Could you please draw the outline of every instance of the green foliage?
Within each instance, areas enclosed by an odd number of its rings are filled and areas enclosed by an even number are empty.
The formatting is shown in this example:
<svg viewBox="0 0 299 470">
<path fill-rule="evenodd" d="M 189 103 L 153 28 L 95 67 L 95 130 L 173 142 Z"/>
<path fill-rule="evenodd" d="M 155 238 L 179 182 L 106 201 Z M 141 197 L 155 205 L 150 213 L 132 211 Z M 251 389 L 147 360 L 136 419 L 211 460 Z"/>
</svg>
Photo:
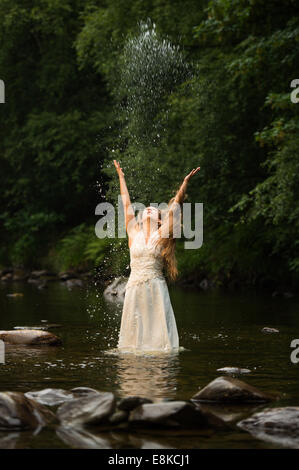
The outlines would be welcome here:
<svg viewBox="0 0 299 470">
<path fill-rule="evenodd" d="M 299 269 L 298 238 L 298 155 L 299 105 L 290 101 L 290 82 L 297 77 L 299 48 L 299 25 L 295 0 L 261 0 L 158 0 L 144 1 L 50 0 L 42 1 L 0 0 L 0 74 L 6 85 L 6 104 L 0 106 L 0 126 L 1 242 L 0 256 L 2 263 L 33 264 L 40 260 L 54 261 L 62 270 L 72 266 L 90 267 L 96 264 L 103 275 L 128 273 L 129 255 L 126 239 L 98 240 L 93 232 L 95 205 L 103 199 L 116 203 L 119 192 L 118 182 L 111 159 L 117 158 L 123 167 L 132 200 L 145 203 L 167 202 L 174 194 L 186 173 L 199 164 L 202 169 L 188 188 L 187 201 L 204 202 L 204 244 L 200 250 L 184 250 L 181 242 L 177 248 L 181 276 L 209 276 L 223 285 L 235 276 L 246 283 L 256 284 L 268 276 L 282 283 L 297 282 Z M 149 18 L 156 24 L 155 34 L 142 43 L 138 42 L 139 26 Z M 179 45 L 182 56 L 165 54 L 163 39 L 173 44 L 174 52 Z M 180 75 L 182 58 L 193 67 L 191 76 Z"/>
<path fill-rule="evenodd" d="M 96 179 L 103 180 L 98 170 L 104 157 L 105 138 L 98 138 L 109 126 L 110 110 L 107 106 L 107 95 L 101 84 L 101 77 L 78 69 L 76 53 L 73 44 L 81 25 L 80 15 L 84 1 L 54 0 L 25 2 L 0 0 L 1 25 L 0 32 L 0 72 L 6 86 L 6 103 L 0 106 L 0 182 L 2 190 L 0 195 L 2 228 L 1 233 L 1 243 L 8 246 L 8 250 L 3 250 L 2 262 L 32 265 L 39 264 L 52 245 L 66 229 L 92 218 L 96 204 Z"/>
<path fill-rule="evenodd" d="M 97 238 L 95 231 L 95 227 L 83 223 L 68 231 L 64 236 L 53 245 L 49 252 L 49 254 L 44 261 L 46 265 L 58 271 L 73 269 L 86 270 L 97 268 L 103 278 L 118 276 L 128 272 L 129 264 L 129 253 L 127 239 L 109 238 L 108 237 L 101 239 Z"/>
<path fill-rule="evenodd" d="M 104 261 L 108 245 L 107 239 L 98 239 L 96 236 L 94 227 L 88 226 L 84 223 L 72 229 L 61 239 L 60 239 L 51 252 L 49 261 L 55 269 L 61 270 L 74 269 L 89 269 L 95 266 L 100 266 L 103 261 Z"/>
</svg>

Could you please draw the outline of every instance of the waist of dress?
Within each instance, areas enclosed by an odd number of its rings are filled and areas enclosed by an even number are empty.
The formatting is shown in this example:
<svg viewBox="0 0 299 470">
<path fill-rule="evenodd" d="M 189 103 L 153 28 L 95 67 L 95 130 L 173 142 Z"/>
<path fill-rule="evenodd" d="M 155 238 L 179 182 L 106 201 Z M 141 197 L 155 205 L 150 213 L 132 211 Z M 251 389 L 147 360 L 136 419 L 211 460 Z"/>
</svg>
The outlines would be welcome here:
<svg viewBox="0 0 299 470">
<path fill-rule="evenodd" d="M 145 265 L 139 266 L 135 264 L 131 264 L 131 271 L 126 287 L 127 288 L 131 286 L 140 284 L 147 281 L 151 279 L 157 278 L 165 280 L 162 269 L 164 265 L 150 266 Z"/>
</svg>

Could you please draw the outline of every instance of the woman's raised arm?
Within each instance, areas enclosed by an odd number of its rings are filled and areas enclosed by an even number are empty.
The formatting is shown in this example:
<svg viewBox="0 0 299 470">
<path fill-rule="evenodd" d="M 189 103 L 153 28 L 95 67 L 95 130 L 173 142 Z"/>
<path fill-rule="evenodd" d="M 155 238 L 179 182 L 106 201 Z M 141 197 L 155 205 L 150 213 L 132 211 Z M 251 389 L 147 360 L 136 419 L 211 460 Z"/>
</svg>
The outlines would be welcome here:
<svg viewBox="0 0 299 470">
<path fill-rule="evenodd" d="M 180 223 L 180 206 L 183 202 L 185 197 L 187 186 L 190 180 L 200 169 L 200 166 L 194 169 L 185 177 L 183 182 L 176 194 L 174 198 L 172 198 L 169 204 L 169 208 L 166 215 L 165 219 L 159 229 L 160 235 L 161 237 L 165 237 L 167 238 L 173 234 L 175 225 Z"/>
<path fill-rule="evenodd" d="M 137 221 L 135 217 L 133 207 L 132 207 L 130 198 L 125 179 L 124 174 L 120 165 L 116 160 L 113 160 L 115 167 L 119 177 L 120 187 L 121 196 L 124 210 L 125 220 L 126 231 L 127 231 L 129 237 L 131 236 L 132 232 L 135 228 Z"/>
<path fill-rule="evenodd" d="M 196 167 L 198 168 L 194 169 L 185 177 L 183 182 L 180 188 L 177 192 L 174 198 L 173 203 L 177 203 L 179 204 L 183 203 L 185 197 L 187 186 L 190 180 L 200 169 L 200 167 Z"/>
</svg>

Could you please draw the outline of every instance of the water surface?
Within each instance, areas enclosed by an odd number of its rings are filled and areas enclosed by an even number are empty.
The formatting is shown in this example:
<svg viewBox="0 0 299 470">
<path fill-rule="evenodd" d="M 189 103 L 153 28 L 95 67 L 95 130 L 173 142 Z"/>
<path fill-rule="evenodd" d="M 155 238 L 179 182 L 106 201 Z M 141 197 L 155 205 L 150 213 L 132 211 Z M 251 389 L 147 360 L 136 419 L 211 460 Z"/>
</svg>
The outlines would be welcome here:
<svg viewBox="0 0 299 470">
<path fill-rule="evenodd" d="M 288 299 L 253 293 L 243 294 L 216 292 L 201 292 L 170 286 L 170 294 L 177 321 L 180 343 L 184 350 L 177 354 L 154 356 L 135 356 L 131 354 L 111 354 L 117 344 L 121 315 L 122 303 L 110 303 L 102 294 L 101 289 L 91 286 L 86 289 L 68 290 L 63 283 L 51 283 L 48 289 L 38 290 L 35 286 L 19 283 L 2 284 L 0 286 L 0 330 L 11 329 L 16 326 L 33 326 L 48 322 L 62 325 L 53 331 L 63 339 L 63 347 L 38 347 L 6 346 L 6 364 L 0 364 L 0 390 L 21 391 L 37 390 L 49 387 L 69 389 L 79 386 L 85 386 L 104 391 L 112 391 L 119 397 L 134 395 L 149 397 L 158 401 L 166 399 L 190 399 L 201 388 L 219 375 L 216 369 L 228 366 L 235 366 L 251 369 L 251 373 L 243 376 L 243 380 L 267 392 L 277 393 L 282 397 L 274 406 L 299 405 L 299 364 L 292 364 L 290 342 L 299 336 L 298 299 L 294 298 Z M 251 448 L 274 447 L 274 444 L 262 442 L 241 431 L 221 433 L 210 432 L 199 436 L 153 435 L 138 435 L 123 433 L 102 433 L 95 437 L 74 435 L 68 436 L 45 429 L 33 437 L 31 432 L 15 433 L 8 435 L 0 434 L 0 447 L 97 447 L 142 447 Z M 265 334 L 260 331 L 265 326 L 279 328 L 280 334 Z M 24 297 L 12 298 L 6 295 L 13 292 L 22 292 Z M 244 409 L 243 413 L 252 413 L 252 409 Z M 239 415 L 236 408 L 233 413 Z"/>
</svg>

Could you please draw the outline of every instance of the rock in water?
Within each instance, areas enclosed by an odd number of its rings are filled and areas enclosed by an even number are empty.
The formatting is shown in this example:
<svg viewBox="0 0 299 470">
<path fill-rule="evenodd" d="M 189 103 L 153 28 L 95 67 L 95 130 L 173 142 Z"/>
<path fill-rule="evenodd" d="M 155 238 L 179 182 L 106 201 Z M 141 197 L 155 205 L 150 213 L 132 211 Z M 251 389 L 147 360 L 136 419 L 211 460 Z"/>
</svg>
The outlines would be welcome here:
<svg viewBox="0 0 299 470">
<path fill-rule="evenodd" d="M 65 283 L 68 289 L 71 289 L 75 287 L 83 287 L 83 285 L 84 285 L 82 280 L 77 278 L 73 278 L 65 281 Z"/>
<path fill-rule="evenodd" d="M 261 331 L 264 333 L 279 333 L 279 330 L 274 328 L 266 327 L 264 327 Z"/>
<path fill-rule="evenodd" d="M 60 406 L 57 412 L 57 415 L 61 423 L 65 426 L 75 426 L 103 424 L 107 423 L 110 415 L 112 415 L 115 410 L 116 400 L 114 395 L 109 392 L 98 392 L 97 394 L 89 395 L 85 397 L 75 399 Z"/>
<path fill-rule="evenodd" d="M 0 392 L 0 430 L 10 431 L 11 430 L 32 429 L 44 426 L 55 419 L 55 415 L 46 408 L 24 396 L 24 394 L 19 392 Z"/>
<path fill-rule="evenodd" d="M 267 441 L 294 448 L 299 448 L 299 407 L 283 407 L 281 408 L 273 408 L 264 410 L 254 414 L 250 417 L 238 423 L 237 426 L 247 431 L 255 437 Z"/>
<path fill-rule="evenodd" d="M 60 338 L 51 333 L 45 331 L 29 329 L 27 330 L 20 330 L 0 331 L 0 339 L 6 343 L 18 345 L 52 345 L 54 346 L 61 345 L 62 342 Z"/>
<path fill-rule="evenodd" d="M 247 384 L 244 382 L 234 378 L 221 376 L 214 380 L 192 397 L 192 401 L 207 402 L 239 403 L 260 403 L 272 401 L 275 397 L 264 393 L 252 386 Z"/>
<path fill-rule="evenodd" d="M 80 398 L 90 396 L 92 395 L 102 393 L 98 391 L 98 390 L 87 387 L 78 387 L 71 389 L 71 391 L 74 396 L 74 398 Z"/>
<path fill-rule="evenodd" d="M 37 391 L 32 391 L 25 393 L 25 396 L 30 399 L 32 399 L 43 405 L 53 406 L 62 404 L 67 401 L 71 401 L 74 397 L 72 393 L 68 391 L 61 389 L 54 389 L 48 388 L 43 390 Z"/>
<path fill-rule="evenodd" d="M 131 412 L 129 418 L 129 422 L 133 424 L 170 427 L 179 428 L 205 428 L 226 427 L 224 421 L 210 413 L 203 411 L 200 406 L 195 406 L 193 403 L 184 401 L 172 401 L 166 402 L 140 405 Z"/>
<path fill-rule="evenodd" d="M 37 326 L 16 326 L 15 325 L 14 330 L 47 330 L 51 329 L 60 328 L 63 326 L 59 324 L 43 324 L 45 325 Z"/>
<path fill-rule="evenodd" d="M 246 368 L 232 367 L 223 367 L 225 368 L 221 368 L 217 369 L 217 372 L 223 372 L 229 374 L 246 374 L 251 372 L 252 371 Z"/>
<path fill-rule="evenodd" d="M 128 279 L 124 277 L 120 276 L 120 277 L 115 278 L 112 283 L 108 285 L 108 286 L 104 291 L 104 296 L 110 300 L 123 300 L 125 295 L 125 289 Z"/>
<path fill-rule="evenodd" d="M 130 396 L 124 398 L 120 400 L 118 404 L 118 408 L 119 410 L 130 411 L 137 407 L 137 406 L 148 403 L 152 403 L 152 400 L 143 397 L 135 396 Z"/>
</svg>

